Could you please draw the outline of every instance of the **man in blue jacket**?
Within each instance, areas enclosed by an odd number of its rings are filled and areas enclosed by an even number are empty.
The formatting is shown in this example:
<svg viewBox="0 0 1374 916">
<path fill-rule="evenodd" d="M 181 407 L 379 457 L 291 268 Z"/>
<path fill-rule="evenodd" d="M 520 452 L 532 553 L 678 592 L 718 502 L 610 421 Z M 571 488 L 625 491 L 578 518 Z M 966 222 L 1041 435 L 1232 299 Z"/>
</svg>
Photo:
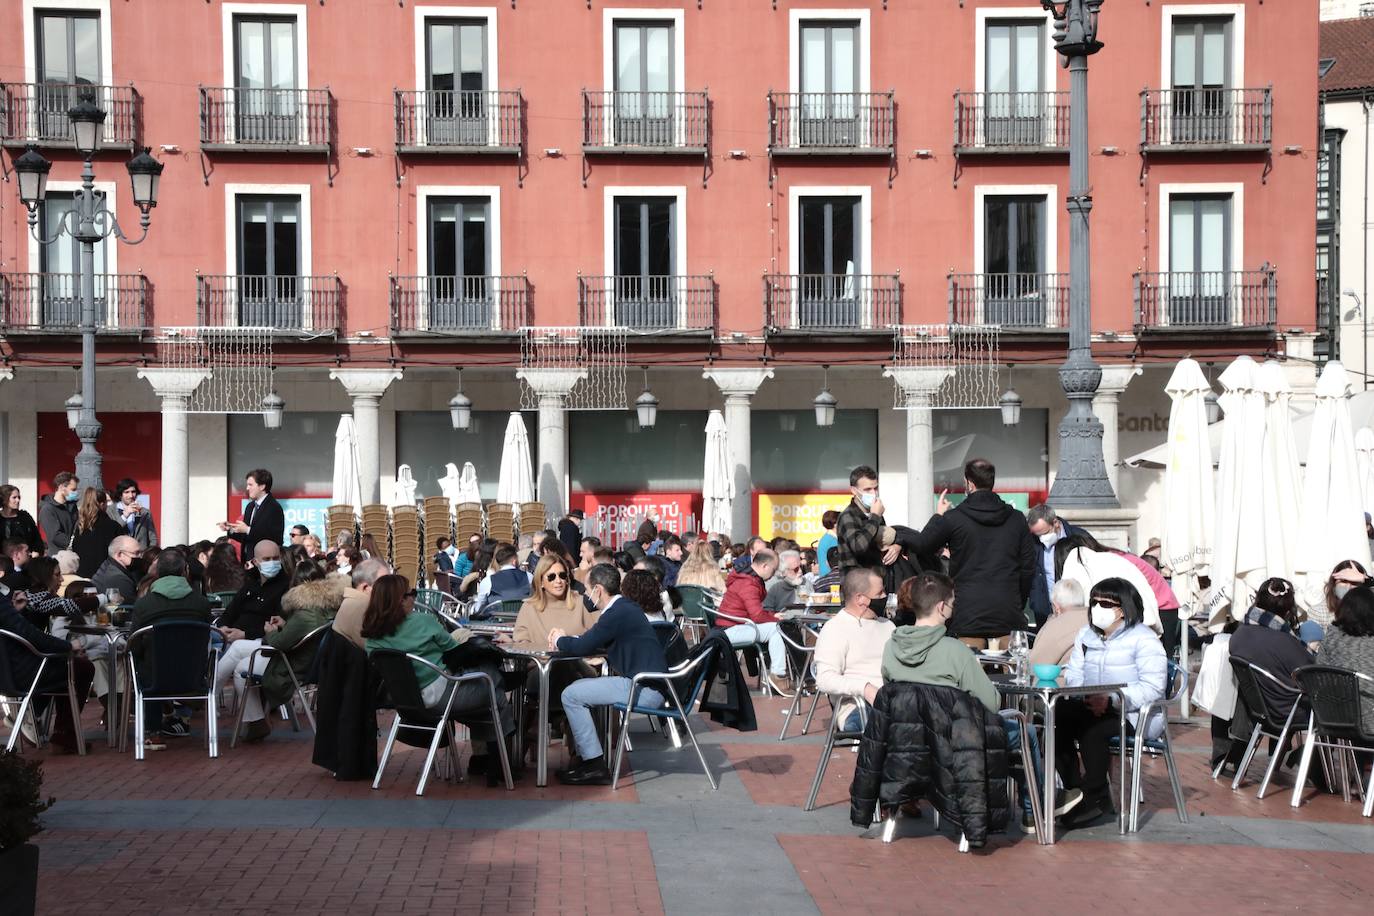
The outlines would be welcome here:
<svg viewBox="0 0 1374 916">
<path fill-rule="evenodd" d="M 593 602 L 600 613 L 596 623 L 580 637 L 566 635 L 563 630 L 555 628 L 549 634 L 549 647 L 568 656 L 605 656 L 616 676 L 584 678 L 575 681 L 562 691 L 561 700 L 581 763 L 556 773 L 560 782 L 567 785 L 610 785 L 611 777 L 589 707 L 608 705 L 629 700 L 632 677 L 643 672 L 664 672 L 667 664 L 663 649 L 643 609 L 620 595 L 620 572 L 611 564 L 597 564 L 587 573 L 585 596 Z M 652 707 L 662 706 L 666 701 L 661 692 L 645 687 L 635 699 L 637 704 Z"/>
<path fill-rule="evenodd" d="M 1029 599 L 1029 604 L 1035 616 L 1037 627 L 1043 627 L 1053 614 L 1050 593 L 1057 580 L 1055 573 L 1055 544 L 1073 535 L 1087 532 L 1058 517 L 1052 506 L 1046 502 L 1031 508 L 1027 513 L 1026 518 L 1030 533 L 1038 539 L 1038 562 L 1035 579 Z"/>
</svg>

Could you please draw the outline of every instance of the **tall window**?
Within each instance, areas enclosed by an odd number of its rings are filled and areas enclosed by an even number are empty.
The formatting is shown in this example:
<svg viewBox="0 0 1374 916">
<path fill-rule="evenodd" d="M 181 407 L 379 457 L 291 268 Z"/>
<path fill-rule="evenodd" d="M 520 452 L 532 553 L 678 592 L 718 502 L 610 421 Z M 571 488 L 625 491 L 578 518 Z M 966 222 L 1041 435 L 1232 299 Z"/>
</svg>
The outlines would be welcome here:
<svg viewBox="0 0 1374 916">
<path fill-rule="evenodd" d="M 99 86 L 102 82 L 100 43 L 100 20 L 98 14 L 61 11 L 38 11 L 36 15 L 36 72 L 40 86 L 38 93 L 40 130 L 44 137 L 70 137 L 70 124 L 67 114 L 68 109 L 84 99 L 97 102 L 96 90 L 82 90 L 87 86 Z"/>
<path fill-rule="evenodd" d="M 1231 139 L 1230 71 L 1231 67 L 1231 17 L 1208 17 L 1204 18 L 1178 18 L 1173 21 L 1172 50 L 1172 129 L 1174 142 L 1225 142 Z"/>
<path fill-rule="evenodd" d="M 1229 195 L 1172 196 L 1169 207 L 1170 231 L 1169 259 L 1170 285 L 1169 315 L 1171 324 L 1230 325 L 1231 199 Z"/>
<path fill-rule="evenodd" d="M 61 231 L 63 220 L 76 206 L 76 192 L 48 192 L 41 206 L 41 221 L 44 237 L 52 240 L 41 247 L 39 270 L 43 274 L 41 302 L 42 322 L 60 326 L 80 324 L 80 244 L 71 236 Z M 96 276 L 97 311 L 101 310 L 105 292 L 105 245 L 103 239 L 94 244 L 94 272 Z M 97 207 L 104 205 L 104 195 L 97 192 Z"/>
<path fill-rule="evenodd" d="M 430 198 L 428 206 L 429 325 L 432 329 L 487 328 L 491 319 L 491 199 L 484 197 Z"/>
<path fill-rule="evenodd" d="M 1317 284 L 1316 325 L 1319 331 L 1317 355 L 1322 355 L 1322 344 L 1325 343 L 1325 357 L 1339 359 L 1341 307 L 1340 246 L 1340 161 L 1343 130 L 1328 129 L 1323 132 L 1323 142 L 1317 157 L 1317 215 L 1316 258 Z"/>
<path fill-rule="evenodd" d="M 616 21 L 614 29 L 614 48 L 615 134 L 617 144 L 656 146 L 671 145 L 673 137 L 674 87 L 675 72 L 673 23 L 661 21 Z"/>
<path fill-rule="evenodd" d="M 671 197 L 616 197 L 614 203 L 615 324 L 635 328 L 658 328 L 675 326 L 677 321 L 674 276 L 679 270 L 675 256 L 677 244 L 676 213 L 677 201 Z"/>
<path fill-rule="evenodd" d="M 858 144 L 859 70 L 859 26 L 857 22 L 804 21 L 800 25 L 800 57 L 799 142 L 804 146 L 852 146 Z"/>
<path fill-rule="evenodd" d="M 860 197 L 806 197 L 799 200 L 799 236 L 800 276 L 799 326 L 859 326 L 858 282 L 864 267 L 860 264 L 861 238 Z"/>
<path fill-rule="evenodd" d="M 290 328 L 302 327 L 300 263 L 303 231 L 300 222 L 301 202 L 299 197 L 244 195 L 237 199 L 239 325 Z"/>
<path fill-rule="evenodd" d="M 1046 247 L 1046 199 L 1042 196 L 995 196 L 986 198 L 984 204 L 984 323 L 1011 326 L 1044 326 L 1046 315 L 1045 251 Z"/>
<path fill-rule="evenodd" d="M 985 45 L 985 135 L 987 143 L 998 145 L 1037 145 L 1041 144 L 1046 103 L 1043 95 L 1044 51 L 1043 21 L 989 21 L 986 26 Z"/>
<path fill-rule="evenodd" d="M 298 142 L 301 126 L 298 95 L 296 25 L 295 18 L 236 17 L 234 21 L 235 47 L 235 117 L 238 142 L 277 144 Z"/>
<path fill-rule="evenodd" d="M 488 127 L 486 90 L 490 87 L 489 63 L 487 56 L 487 21 L 483 19 L 431 19 L 426 21 L 426 88 L 428 92 L 428 136 L 431 142 L 440 144 L 482 146 L 487 142 Z"/>
</svg>

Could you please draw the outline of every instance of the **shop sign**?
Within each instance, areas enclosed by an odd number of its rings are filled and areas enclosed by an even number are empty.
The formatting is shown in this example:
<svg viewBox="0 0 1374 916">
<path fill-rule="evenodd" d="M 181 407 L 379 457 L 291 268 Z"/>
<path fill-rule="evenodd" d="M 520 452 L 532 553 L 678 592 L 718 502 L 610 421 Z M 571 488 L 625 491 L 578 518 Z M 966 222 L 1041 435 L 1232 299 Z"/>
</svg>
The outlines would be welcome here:
<svg viewBox="0 0 1374 916">
<path fill-rule="evenodd" d="M 279 497 L 278 501 L 284 511 L 285 523 L 281 543 L 290 543 L 287 534 L 294 525 L 304 525 L 324 543 L 326 540 L 328 507 L 334 503 L 331 497 Z M 249 501 L 240 495 L 237 499 L 231 495 L 230 506 L 237 506 L 237 511 L 228 521 L 236 521 L 242 518 Z"/>
<path fill-rule="evenodd" d="M 848 492 L 828 492 L 795 494 L 755 493 L 754 526 L 762 538 L 786 537 L 794 540 L 803 547 L 809 547 L 818 541 L 824 533 L 821 518 L 827 510 L 842 511 L 852 498 Z"/>
<path fill-rule="evenodd" d="M 582 508 L 586 516 L 583 531 L 585 535 L 594 536 L 615 549 L 634 539 L 640 525 L 646 518 L 653 519 L 660 528 L 677 533 L 698 529 L 700 493 L 666 492 L 620 494 L 573 492 L 570 496 L 570 508 Z"/>
</svg>

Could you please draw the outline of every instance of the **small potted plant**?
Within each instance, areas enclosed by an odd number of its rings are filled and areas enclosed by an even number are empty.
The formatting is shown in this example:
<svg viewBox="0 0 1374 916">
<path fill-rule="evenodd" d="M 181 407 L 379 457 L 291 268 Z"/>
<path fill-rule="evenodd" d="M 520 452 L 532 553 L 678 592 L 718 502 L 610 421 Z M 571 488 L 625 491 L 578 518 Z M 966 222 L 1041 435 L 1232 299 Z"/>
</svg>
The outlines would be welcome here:
<svg viewBox="0 0 1374 916">
<path fill-rule="evenodd" d="M 41 793 L 42 773 L 40 764 L 26 760 L 16 752 L 0 752 L 0 886 L 6 899 L 7 912 L 28 916 L 32 916 L 36 906 L 39 848 L 28 841 L 42 829 L 38 816 L 53 804 L 53 798 L 44 800 Z"/>
</svg>

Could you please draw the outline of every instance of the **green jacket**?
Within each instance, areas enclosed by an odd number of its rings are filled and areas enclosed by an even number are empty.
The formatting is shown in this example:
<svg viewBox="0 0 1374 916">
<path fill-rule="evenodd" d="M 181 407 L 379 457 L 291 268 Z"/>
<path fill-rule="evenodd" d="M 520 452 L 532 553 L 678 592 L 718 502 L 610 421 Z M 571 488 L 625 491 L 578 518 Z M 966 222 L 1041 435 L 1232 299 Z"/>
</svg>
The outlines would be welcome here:
<svg viewBox="0 0 1374 916">
<path fill-rule="evenodd" d="M 994 713 L 1000 709 L 998 693 L 970 648 L 958 640 L 947 636 L 945 625 L 931 626 L 903 626 L 896 629 L 886 645 L 882 662 L 882 674 L 885 681 L 909 682 L 954 687 L 967 691 Z"/>
<path fill-rule="evenodd" d="M 210 624 L 212 617 L 211 610 L 207 597 L 193 590 L 185 578 L 177 576 L 165 576 L 156 580 L 144 596 L 138 599 L 134 606 L 131 623 L 133 631 L 158 622 L 185 620 Z M 135 650 L 136 661 L 140 666 L 148 663 L 149 642 L 145 636 Z M 143 672 L 145 676 L 152 676 L 147 672 Z"/>
<path fill-rule="evenodd" d="M 263 637 L 263 644 L 284 651 L 271 657 L 263 676 L 264 705 L 269 709 L 287 702 L 292 698 L 294 688 L 287 664 L 302 683 L 310 671 L 319 647 L 318 639 L 291 656 L 285 652 L 314 630 L 330 623 L 343 599 L 344 577 L 332 576 L 327 579 L 303 583 L 289 590 L 282 598 L 281 605 L 284 627 Z"/>
</svg>

